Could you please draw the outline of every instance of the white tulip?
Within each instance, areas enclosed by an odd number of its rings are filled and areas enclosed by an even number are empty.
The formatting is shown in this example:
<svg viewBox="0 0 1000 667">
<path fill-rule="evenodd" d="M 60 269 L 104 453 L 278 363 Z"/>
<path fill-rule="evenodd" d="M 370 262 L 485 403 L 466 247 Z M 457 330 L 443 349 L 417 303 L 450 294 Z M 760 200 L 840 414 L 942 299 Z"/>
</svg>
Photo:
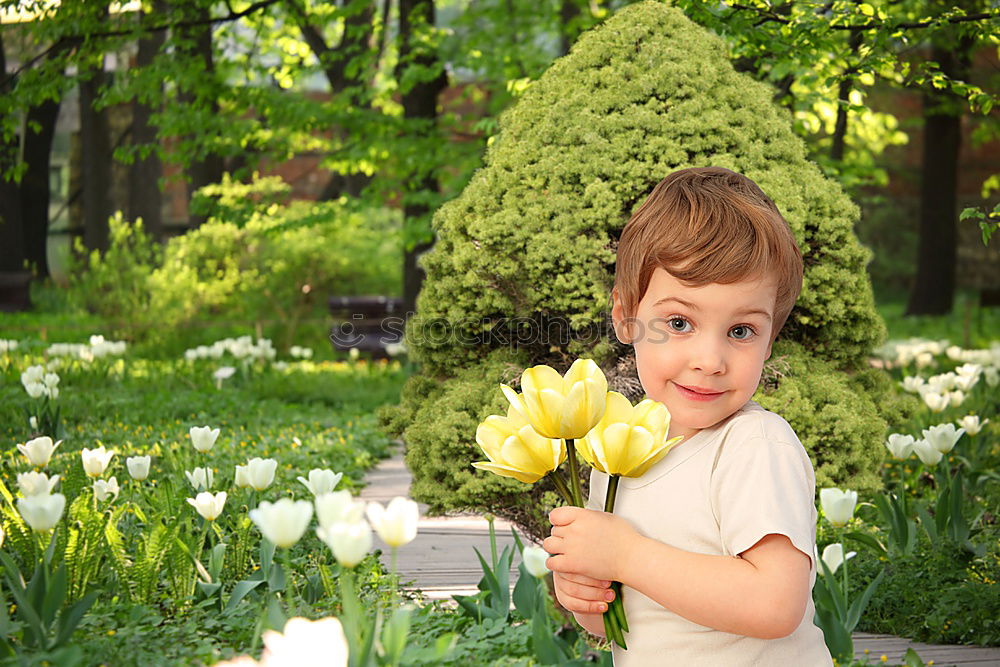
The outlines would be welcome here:
<svg viewBox="0 0 1000 667">
<path fill-rule="evenodd" d="M 956 361 L 962 359 L 963 354 L 963 350 L 960 346 L 952 345 L 947 348 L 945 352 L 949 359 Z"/>
<path fill-rule="evenodd" d="M 31 366 L 21 373 L 20 378 L 23 386 L 26 388 L 31 384 L 41 384 L 44 377 L 45 371 L 44 366 L 38 365 Z"/>
<path fill-rule="evenodd" d="M 264 537 L 278 547 L 285 548 L 293 546 L 303 535 L 311 519 L 313 510 L 312 502 L 304 501 L 294 501 L 289 498 L 283 498 L 274 503 L 264 501 L 255 509 L 249 512 L 250 519 L 257 525 Z"/>
<path fill-rule="evenodd" d="M 316 528 L 317 536 L 331 549 L 336 559 L 342 566 L 351 568 L 360 563 L 371 549 L 373 540 L 371 527 L 364 521 L 350 523 L 342 522 Z"/>
<path fill-rule="evenodd" d="M 107 451 L 103 445 L 92 450 L 87 448 L 82 449 L 81 454 L 83 466 L 86 474 L 92 477 L 99 477 L 104 473 L 115 453 L 112 449 Z"/>
<path fill-rule="evenodd" d="M 36 416 L 29 416 L 29 424 L 32 431 L 37 431 L 39 426 L 38 421 Z"/>
<path fill-rule="evenodd" d="M 343 473 L 335 473 L 331 470 L 325 469 L 312 469 L 308 474 L 308 479 L 299 476 L 297 479 L 316 497 L 326 493 L 332 492 L 342 478 Z"/>
<path fill-rule="evenodd" d="M 852 518 L 858 495 L 856 491 L 844 491 L 833 487 L 821 489 L 820 498 L 823 514 L 833 526 L 843 526 Z"/>
<path fill-rule="evenodd" d="M 981 430 L 990 420 L 988 419 L 981 421 L 979 415 L 967 415 L 956 423 L 970 436 L 976 436 Z"/>
<path fill-rule="evenodd" d="M 929 466 L 935 466 L 940 462 L 943 457 L 943 453 L 936 447 L 923 438 L 914 442 L 914 451 L 923 463 Z"/>
<path fill-rule="evenodd" d="M 925 403 L 932 412 L 941 412 L 949 405 L 949 397 L 932 391 L 928 391 L 923 394 L 922 397 Z"/>
<path fill-rule="evenodd" d="M 25 389 L 31 399 L 39 398 L 49 393 L 49 391 L 42 383 L 31 383 L 25 386 Z"/>
<path fill-rule="evenodd" d="M 52 438 L 48 436 L 42 436 L 31 440 L 24 444 L 18 444 L 17 448 L 28 460 L 30 464 L 36 467 L 42 467 L 48 464 L 55 449 L 61 444 L 62 440 L 58 441 L 53 444 Z"/>
<path fill-rule="evenodd" d="M 987 385 L 991 388 L 995 388 L 1000 382 L 1000 368 L 991 366 L 984 369 L 984 375 Z"/>
<path fill-rule="evenodd" d="M 906 460 L 912 453 L 913 449 L 914 437 L 910 435 L 905 435 L 897 433 L 890 434 L 886 443 L 886 447 L 894 458 L 900 460 Z"/>
<path fill-rule="evenodd" d="M 148 478 L 151 460 L 151 456 L 147 456 L 127 457 L 126 462 L 127 468 L 130 475 L 135 481 L 142 481 Z"/>
<path fill-rule="evenodd" d="M 29 496 L 18 500 L 18 509 L 24 521 L 34 530 L 38 532 L 45 532 L 55 527 L 62 515 L 65 505 L 65 497 L 60 493 Z"/>
<path fill-rule="evenodd" d="M 367 516 L 371 525 L 385 543 L 391 547 L 398 547 L 406 545 L 416 537 L 419 517 L 419 509 L 416 501 L 403 497 L 394 497 L 385 508 L 379 502 L 370 502 L 367 507 Z"/>
<path fill-rule="evenodd" d="M 364 515 L 366 507 L 364 501 L 354 500 L 348 490 L 323 493 L 315 497 L 315 503 L 316 513 L 319 525 L 326 526 L 342 522 L 354 523 L 360 521 Z"/>
<path fill-rule="evenodd" d="M 956 430 L 955 424 L 950 423 L 934 425 L 928 429 L 923 429 L 922 434 L 927 442 L 938 450 L 943 454 L 950 452 L 964 432 L 964 428 Z"/>
<path fill-rule="evenodd" d="M 545 550 L 537 546 L 526 546 L 522 553 L 522 558 L 526 568 L 533 576 L 538 578 L 545 577 L 549 571 L 546 562 L 549 555 Z"/>
<path fill-rule="evenodd" d="M 247 462 L 247 478 L 249 485 L 257 491 L 262 491 L 268 488 L 273 481 L 278 462 L 274 459 L 263 459 L 254 457 Z"/>
<path fill-rule="evenodd" d="M 901 383 L 904 390 L 910 393 L 918 393 L 920 387 L 924 385 L 924 381 L 922 377 L 918 376 L 906 376 Z"/>
<path fill-rule="evenodd" d="M 50 389 L 58 386 L 60 379 L 57 373 L 46 373 L 42 381 L 45 386 Z"/>
<path fill-rule="evenodd" d="M 212 449 L 220 433 L 220 428 L 213 429 L 207 425 L 203 427 L 190 427 L 189 434 L 194 448 L 201 453 L 207 453 Z"/>
<path fill-rule="evenodd" d="M 235 465 L 234 485 L 240 488 L 246 488 L 250 486 L 250 483 L 248 475 L 248 467 L 245 465 Z"/>
<path fill-rule="evenodd" d="M 99 501 L 104 501 L 111 497 L 117 497 L 120 489 L 116 479 L 113 475 L 109 480 L 106 481 L 101 479 L 95 480 L 93 487 L 96 499 Z"/>
<path fill-rule="evenodd" d="M 345 667 L 348 663 L 349 649 L 345 634 L 340 621 L 333 616 L 314 621 L 299 617 L 293 617 L 286 622 L 282 635 L 272 630 L 265 631 L 262 636 L 265 649 L 261 657 L 261 664 L 270 667 Z"/>
<path fill-rule="evenodd" d="M 843 544 L 838 543 L 827 545 L 823 552 L 822 559 L 830 570 L 831 574 L 834 574 L 844 561 L 856 555 L 856 552 L 848 552 L 845 559 L 843 548 Z M 824 574 L 822 568 L 819 568 L 819 574 Z"/>
<path fill-rule="evenodd" d="M 214 521 L 222 512 L 227 499 L 227 492 L 219 492 L 215 494 L 208 492 L 201 492 L 194 498 L 188 498 L 187 500 L 206 521 Z"/>
<path fill-rule="evenodd" d="M 927 367 L 934 363 L 933 355 L 929 352 L 924 352 L 917 355 L 915 361 L 918 369 Z"/>
<path fill-rule="evenodd" d="M 947 397 L 948 401 L 951 407 L 958 407 L 964 401 L 965 395 L 962 391 L 958 390 L 947 393 Z"/>
<path fill-rule="evenodd" d="M 51 494 L 59 480 L 61 476 L 57 475 L 50 478 L 44 473 L 38 472 L 26 472 L 17 475 L 17 482 L 23 496 L 44 495 Z"/>
<path fill-rule="evenodd" d="M 979 377 L 978 375 L 974 375 L 970 376 L 958 376 L 955 381 L 955 386 L 960 390 L 967 393 L 978 383 Z"/>
<path fill-rule="evenodd" d="M 205 467 L 199 467 L 191 471 L 185 471 L 185 474 L 195 491 L 204 491 L 210 489 L 214 481 L 214 474 L 211 468 Z"/>
</svg>

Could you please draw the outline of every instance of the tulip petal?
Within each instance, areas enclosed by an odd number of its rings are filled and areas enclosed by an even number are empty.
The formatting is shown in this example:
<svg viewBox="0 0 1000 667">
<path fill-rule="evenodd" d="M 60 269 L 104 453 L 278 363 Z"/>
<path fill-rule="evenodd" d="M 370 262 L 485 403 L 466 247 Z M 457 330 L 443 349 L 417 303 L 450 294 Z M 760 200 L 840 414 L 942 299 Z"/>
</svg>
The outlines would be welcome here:
<svg viewBox="0 0 1000 667">
<path fill-rule="evenodd" d="M 475 462 L 472 464 L 475 468 L 486 470 L 505 477 L 509 477 L 525 483 L 532 484 L 538 481 L 542 476 L 528 473 L 524 471 L 501 465 L 490 462 Z"/>
</svg>

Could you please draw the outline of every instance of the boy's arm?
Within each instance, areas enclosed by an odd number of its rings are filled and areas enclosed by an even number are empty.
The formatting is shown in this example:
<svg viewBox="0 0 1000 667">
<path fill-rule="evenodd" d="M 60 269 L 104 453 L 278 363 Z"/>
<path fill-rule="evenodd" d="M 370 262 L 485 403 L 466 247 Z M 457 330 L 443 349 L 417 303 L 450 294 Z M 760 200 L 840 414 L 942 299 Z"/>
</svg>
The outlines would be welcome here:
<svg viewBox="0 0 1000 667">
<path fill-rule="evenodd" d="M 785 535 L 768 534 L 739 557 L 708 555 L 685 551 L 641 535 L 626 520 L 612 514 L 562 506 L 549 513 L 554 529 L 542 545 L 553 556 L 546 561 L 551 570 L 619 581 L 642 593 L 662 606 L 695 623 L 734 634 L 767 639 L 783 637 L 794 631 L 804 615 L 809 591 L 810 557 L 796 549 Z"/>
<path fill-rule="evenodd" d="M 622 583 L 637 590 L 669 610 L 695 623 L 730 633 L 764 639 L 775 639 L 789 635 L 797 628 L 805 612 L 809 590 L 810 558 L 793 546 L 785 535 L 768 534 L 738 557 L 707 555 L 685 551 L 636 534 L 625 550 L 620 574 Z"/>
</svg>

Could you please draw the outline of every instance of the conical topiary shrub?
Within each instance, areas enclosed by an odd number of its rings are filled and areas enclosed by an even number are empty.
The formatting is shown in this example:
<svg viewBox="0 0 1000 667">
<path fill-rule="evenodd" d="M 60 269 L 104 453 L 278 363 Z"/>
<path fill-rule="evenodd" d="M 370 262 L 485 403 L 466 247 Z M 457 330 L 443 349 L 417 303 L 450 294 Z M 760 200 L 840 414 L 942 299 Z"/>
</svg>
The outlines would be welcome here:
<svg viewBox="0 0 1000 667">
<path fill-rule="evenodd" d="M 479 508 L 510 518 L 537 536 L 546 532 L 546 513 L 556 498 L 543 483 L 532 487 L 472 469 L 470 462 L 484 458 L 473 438 L 479 421 L 506 408 L 497 384 L 516 381 L 525 366 L 546 362 L 563 372 L 575 356 L 590 356 L 602 363 L 614 388 L 641 396 L 629 371 L 631 348 L 618 345 L 607 328 L 616 239 L 631 213 L 666 174 L 683 167 L 717 165 L 746 174 L 774 199 L 797 237 L 805 262 L 804 287 L 768 367 L 756 400 L 789 420 L 813 459 L 819 487 L 837 484 L 869 490 L 878 484 L 886 415 L 904 410 L 884 377 L 866 368 L 865 357 L 884 335 L 865 270 L 868 255 L 851 231 L 859 211 L 836 182 L 823 176 L 792 131 L 788 114 L 773 103 L 771 88 L 733 70 L 719 38 L 688 20 L 681 11 L 653 1 L 629 6 L 581 38 L 568 55 L 555 62 L 500 119 L 500 131 L 464 192 L 435 213 L 437 244 L 422 260 L 428 276 L 407 329 L 407 346 L 422 368 L 407 386 L 401 405 L 382 413 L 385 426 L 407 440 L 406 461 L 414 476 L 413 495 L 436 511 Z"/>
</svg>

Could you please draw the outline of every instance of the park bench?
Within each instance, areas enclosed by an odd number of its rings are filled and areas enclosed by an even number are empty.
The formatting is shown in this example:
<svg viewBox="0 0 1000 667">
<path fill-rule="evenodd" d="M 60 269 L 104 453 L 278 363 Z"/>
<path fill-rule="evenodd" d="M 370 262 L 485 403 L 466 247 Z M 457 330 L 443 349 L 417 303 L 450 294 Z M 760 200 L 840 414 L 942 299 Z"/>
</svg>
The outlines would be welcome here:
<svg viewBox="0 0 1000 667">
<path fill-rule="evenodd" d="M 348 352 L 353 348 L 375 359 L 390 357 L 387 346 L 402 344 L 405 320 L 403 298 L 380 296 L 333 296 L 328 299 L 329 310 L 336 322 L 331 329 L 330 340 L 335 350 Z"/>
</svg>

